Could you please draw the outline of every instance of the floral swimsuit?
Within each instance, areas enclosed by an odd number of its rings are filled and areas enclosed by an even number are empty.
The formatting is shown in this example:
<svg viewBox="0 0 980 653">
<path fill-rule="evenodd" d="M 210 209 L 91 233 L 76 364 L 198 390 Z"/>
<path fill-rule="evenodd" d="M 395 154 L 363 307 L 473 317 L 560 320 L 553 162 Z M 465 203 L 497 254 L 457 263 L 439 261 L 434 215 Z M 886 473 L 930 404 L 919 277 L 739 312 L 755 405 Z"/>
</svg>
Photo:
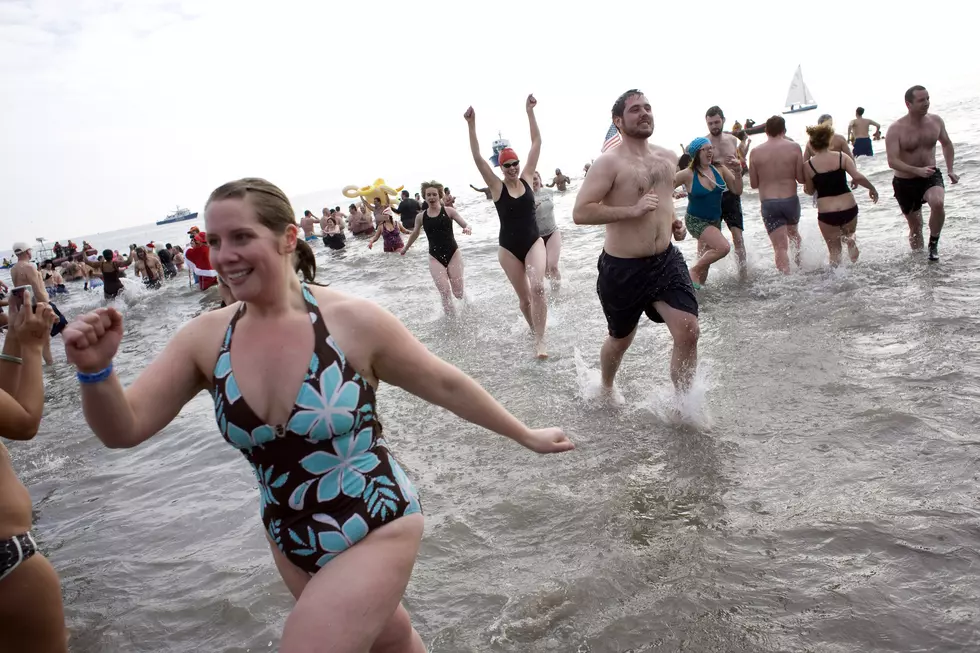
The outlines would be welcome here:
<svg viewBox="0 0 980 653">
<path fill-rule="evenodd" d="M 355 371 L 329 333 L 312 293 L 304 285 L 302 290 L 316 339 L 307 375 L 286 425 L 266 425 L 246 403 L 236 382 L 231 363 L 231 342 L 236 324 L 246 311 L 243 303 L 229 324 L 214 371 L 214 398 L 216 419 L 224 439 L 240 450 L 252 465 L 259 483 L 261 516 L 269 537 L 292 563 L 313 575 L 332 558 L 357 543 L 371 531 L 402 516 L 422 512 L 416 490 L 386 446 L 375 410 L 375 389 Z"/>
</svg>

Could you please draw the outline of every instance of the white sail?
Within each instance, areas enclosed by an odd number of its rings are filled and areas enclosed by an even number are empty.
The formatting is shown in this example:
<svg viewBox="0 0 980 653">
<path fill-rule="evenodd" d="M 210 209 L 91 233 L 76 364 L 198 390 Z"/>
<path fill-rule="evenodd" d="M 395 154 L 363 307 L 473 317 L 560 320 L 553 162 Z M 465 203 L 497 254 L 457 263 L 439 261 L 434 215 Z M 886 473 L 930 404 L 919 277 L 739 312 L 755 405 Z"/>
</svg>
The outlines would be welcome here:
<svg viewBox="0 0 980 653">
<path fill-rule="evenodd" d="M 815 104 L 815 101 L 804 81 L 802 75 L 801 66 L 798 66 L 792 81 L 790 85 L 786 99 L 785 106 L 790 107 L 801 105 L 808 105 Z"/>
</svg>

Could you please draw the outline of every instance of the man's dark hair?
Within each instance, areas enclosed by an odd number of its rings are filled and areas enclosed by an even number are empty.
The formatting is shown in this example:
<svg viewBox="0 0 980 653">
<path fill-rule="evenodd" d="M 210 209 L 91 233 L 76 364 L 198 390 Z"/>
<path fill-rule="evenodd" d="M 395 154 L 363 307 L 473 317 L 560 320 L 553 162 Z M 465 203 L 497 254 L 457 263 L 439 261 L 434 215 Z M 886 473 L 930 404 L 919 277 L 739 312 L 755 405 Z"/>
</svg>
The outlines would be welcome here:
<svg viewBox="0 0 980 653">
<path fill-rule="evenodd" d="M 165 248 L 166 249 L 170 249 L 172 248 L 172 244 L 170 243 L 166 243 Z"/>
<path fill-rule="evenodd" d="M 641 96 L 645 94 L 637 89 L 630 89 L 617 98 L 612 108 L 612 118 L 623 117 L 628 99 L 634 96 Z"/>
<path fill-rule="evenodd" d="M 725 119 L 724 113 L 721 108 L 717 106 L 711 106 L 707 111 L 705 115 L 706 118 L 717 116 L 720 116 L 724 121 Z"/>
<path fill-rule="evenodd" d="M 765 133 L 769 136 L 775 137 L 785 133 L 786 129 L 785 119 L 781 116 L 773 115 L 766 122 Z"/>
<path fill-rule="evenodd" d="M 679 158 L 677 166 L 677 170 L 683 170 L 689 167 L 691 159 L 691 156 L 685 152 Z"/>
<path fill-rule="evenodd" d="M 859 116 L 863 116 L 865 109 L 862 107 L 858 107 L 856 110 L 856 114 Z"/>
<path fill-rule="evenodd" d="M 926 91 L 925 87 L 920 85 L 916 85 L 911 87 L 906 91 L 905 96 L 905 102 L 910 104 L 914 101 L 915 97 L 915 93 L 918 91 Z"/>
</svg>

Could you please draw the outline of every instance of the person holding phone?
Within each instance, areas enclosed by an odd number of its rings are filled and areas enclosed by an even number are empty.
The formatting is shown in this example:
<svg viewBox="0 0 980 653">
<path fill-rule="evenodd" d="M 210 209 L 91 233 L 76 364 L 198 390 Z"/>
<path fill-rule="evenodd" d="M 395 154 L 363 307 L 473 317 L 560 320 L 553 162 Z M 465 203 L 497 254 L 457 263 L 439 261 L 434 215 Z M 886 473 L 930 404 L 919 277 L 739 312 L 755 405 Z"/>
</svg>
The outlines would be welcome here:
<svg viewBox="0 0 980 653">
<path fill-rule="evenodd" d="M 67 637 L 60 584 L 55 570 L 40 552 L 30 531 L 32 524 L 32 505 L 29 492 L 17 477 L 5 445 L 0 440 L 0 627 L 4 650 L 61 653 L 67 651 Z M 9 328 L 0 357 L 0 435 L 9 440 L 30 440 L 37 434 L 43 409 L 44 393 L 41 363 L 43 352 L 49 345 L 51 326 L 56 320 L 55 312 L 45 303 L 37 303 L 36 311 L 32 306 L 32 291 L 28 285 L 13 288 L 9 301 L 10 313 Z"/>
<path fill-rule="evenodd" d="M 15 287 L 28 286 L 32 289 L 33 299 L 37 302 L 47 304 L 58 318 L 52 326 L 50 336 L 53 337 L 61 333 L 68 323 L 55 304 L 50 301 L 41 273 L 31 261 L 31 248 L 26 242 L 15 242 L 12 249 L 17 258 L 17 262 L 10 270 L 12 283 Z M 43 345 L 42 356 L 45 363 L 50 366 L 53 362 L 50 346 L 50 339 Z"/>
</svg>

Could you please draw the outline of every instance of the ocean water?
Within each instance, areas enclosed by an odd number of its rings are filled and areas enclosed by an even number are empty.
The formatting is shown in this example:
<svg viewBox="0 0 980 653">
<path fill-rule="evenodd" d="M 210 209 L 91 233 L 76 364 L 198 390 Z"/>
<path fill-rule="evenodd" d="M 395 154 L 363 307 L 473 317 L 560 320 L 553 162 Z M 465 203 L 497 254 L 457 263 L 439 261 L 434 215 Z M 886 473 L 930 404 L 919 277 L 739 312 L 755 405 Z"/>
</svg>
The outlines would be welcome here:
<svg viewBox="0 0 980 653">
<path fill-rule="evenodd" d="M 406 257 L 384 254 L 356 240 L 339 254 L 318 246 L 319 276 L 339 289 L 375 300 L 396 314 L 430 350 L 472 375 L 517 416 L 534 426 L 561 425 L 577 445 L 575 452 L 542 458 L 392 387 L 382 386 L 378 399 L 388 441 L 420 490 L 427 528 L 405 603 L 431 652 L 448 652 L 859 651 L 964 651 L 980 649 L 980 251 L 975 225 L 980 187 L 980 106 L 975 99 L 935 105 L 956 144 L 960 185 L 947 187 L 947 218 L 938 265 L 910 251 L 883 154 L 859 164 L 883 195 L 876 207 L 859 191 L 861 261 L 832 271 L 810 202 L 803 202 L 803 267 L 787 278 L 776 273 L 754 191 L 743 195 L 750 273 L 739 282 L 731 257 L 714 267 L 701 299 L 701 361 L 695 393 L 684 405 L 674 405 L 668 374 L 670 339 L 665 328 L 644 321 L 620 371 L 621 406 L 595 400 L 598 353 L 606 328 L 594 287 L 603 230 L 570 223 L 576 185 L 555 201 L 563 238 L 563 289 L 549 296 L 549 362 L 533 361 L 530 337 L 496 257 L 497 221 L 491 203 L 464 195 L 457 208 L 473 224 L 474 236 L 456 234 L 466 265 L 466 299 L 457 320 L 445 319 L 427 269 L 425 241 Z M 219 437 L 208 395 L 197 396 L 171 425 L 137 450 L 108 451 L 84 424 L 72 370 L 63 363 L 45 372 L 46 408 L 39 435 L 29 443 L 8 443 L 16 469 L 34 497 L 36 539 L 61 576 L 74 652 L 274 651 L 292 601 L 275 569 L 259 522 L 257 485 L 246 462 Z M 127 332 L 115 364 L 125 384 L 131 381 L 185 321 L 218 303 L 178 279 L 156 293 L 133 287 L 121 303 Z M 137 228 L 89 239 L 99 247 L 123 247 L 130 242 L 183 242 L 188 224 Z M 68 316 L 102 305 L 101 293 L 73 289 L 60 305 Z M 688 239 L 679 246 L 690 260 L 696 243 Z"/>
</svg>

